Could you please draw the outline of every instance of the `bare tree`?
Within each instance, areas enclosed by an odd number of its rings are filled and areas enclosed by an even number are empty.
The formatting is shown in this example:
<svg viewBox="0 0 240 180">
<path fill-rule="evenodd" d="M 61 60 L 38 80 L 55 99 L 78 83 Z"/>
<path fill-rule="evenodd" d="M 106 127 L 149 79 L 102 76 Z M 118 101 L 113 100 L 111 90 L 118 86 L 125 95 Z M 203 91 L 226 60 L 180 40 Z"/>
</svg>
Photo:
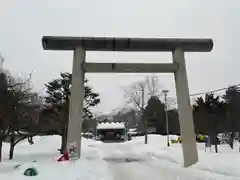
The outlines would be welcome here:
<svg viewBox="0 0 240 180">
<path fill-rule="evenodd" d="M 145 139 L 145 143 L 146 145 L 148 141 L 147 134 L 148 129 L 147 126 L 147 119 L 144 115 L 145 108 L 150 97 L 155 96 L 156 96 L 161 93 L 160 88 L 161 87 L 160 85 L 157 76 L 151 75 L 153 76 L 148 76 L 142 81 L 136 82 L 129 86 L 130 87 L 125 88 L 125 98 L 127 99 L 127 103 L 133 105 L 133 106 L 141 111 L 142 121 L 143 124 L 144 122 Z"/>
<path fill-rule="evenodd" d="M 127 100 L 127 104 L 130 104 L 134 106 L 132 107 L 142 110 L 142 105 L 143 103 L 146 104 L 146 101 L 142 102 L 142 89 L 146 89 L 145 82 L 143 81 L 138 81 L 140 82 L 136 82 L 132 84 L 124 89 L 124 95 Z M 144 92 L 146 92 L 145 90 Z"/>
<path fill-rule="evenodd" d="M 144 80 L 140 81 L 138 81 L 124 88 L 124 96 L 127 100 L 127 104 L 130 104 L 134 106 L 134 108 L 136 108 L 142 110 L 142 103 L 144 106 L 144 108 L 147 104 L 148 99 L 152 96 L 157 96 L 162 93 L 161 92 L 162 87 L 159 82 L 158 77 L 154 75 L 150 75 L 152 76 L 146 76 L 146 78 Z M 142 101 L 142 91 L 144 91 L 144 98 Z M 142 102 L 143 101 L 145 102 Z"/>
<path fill-rule="evenodd" d="M 149 96 L 157 96 L 161 91 L 162 87 L 159 82 L 158 76 L 154 75 L 150 76 L 147 76 L 145 82 L 146 80 L 146 84 L 148 91 Z"/>
<path fill-rule="evenodd" d="M 19 143 L 22 140 L 26 138 L 30 138 L 30 143 L 31 141 L 31 137 L 30 133 L 26 133 L 25 131 L 27 130 L 31 130 L 34 124 L 36 124 L 36 120 L 34 114 L 38 113 L 36 111 L 38 107 L 34 104 L 35 98 L 38 95 L 35 93 L 31 93 L 31 73 L 30 75 L 27 79 L 19 78 L 11 78 L 12 80 L 10 84 L 9 82 L 8 88 L 8 92 L 11 96 L 9 100 L 10 102 L 9 112 L 11 115 L 8 120 L 9 122 L 9 126 L 10 132 L 9 136 L 10 140 L 9 159 L 12 159 L 14 154 L 14 148 L 18 142 Z"/>
<path fill-rule="evenodd" d="M 4 72 L 1 74 L 2 79 L 1 80 L 1 91 L 0 95 L 1 99 L 0 104 L 0 125 L 1 123 L 0 130 L 0 155 L 1 153 L 1 145 L 3 141 L 9 138 L 10 144 L 9 155 L 9 159 L 13 159 L 14 149 L 15 145 L 22 140 L 29 137 L 29 133 L 23 133 L 23 131 L 27 129 L 29 130 L 35 122 L 34 123 L 32 113 L 36 108 L 32 104 L 32 99 L 35 94 L 30 92 L 31 88 L 31 73 L 29 78 L 25 79 L 21 78 L 16 78 Z"/>
</svg>

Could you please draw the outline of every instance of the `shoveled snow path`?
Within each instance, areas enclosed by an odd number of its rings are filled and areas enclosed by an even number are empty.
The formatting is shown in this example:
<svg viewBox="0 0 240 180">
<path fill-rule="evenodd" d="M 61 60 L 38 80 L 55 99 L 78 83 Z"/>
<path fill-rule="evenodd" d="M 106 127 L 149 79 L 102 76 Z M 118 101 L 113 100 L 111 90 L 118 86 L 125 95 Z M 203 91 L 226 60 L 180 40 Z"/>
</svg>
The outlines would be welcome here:
<svg viewBox="0 0 240 180">
<path fill-rule="evenodd" d="M 153 156 L 149 153 L 139 153 L 134 149 L 132 145 L 123 143 L 111 143 L 107 144 L 101 144 L 98 148 L 102 151 L 104 159 L 108 162 L 109 167 L 109 171 L 111 172 L 113 180 L 144 180 L 148 179 L 155 180 L 235 180 L 240 178 L 235 177 L 230 177 L 205 171 L 198 170 L 191 168 L 182 168 L 180 165 L 165 159 L 158 158 Z"/>
</svg>

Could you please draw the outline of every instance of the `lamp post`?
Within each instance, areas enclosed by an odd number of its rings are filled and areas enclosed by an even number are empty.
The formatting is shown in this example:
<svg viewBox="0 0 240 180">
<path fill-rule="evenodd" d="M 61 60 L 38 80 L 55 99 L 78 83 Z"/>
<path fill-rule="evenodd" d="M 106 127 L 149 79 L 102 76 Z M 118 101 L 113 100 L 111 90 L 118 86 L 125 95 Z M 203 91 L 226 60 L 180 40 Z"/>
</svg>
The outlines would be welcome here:
<svg viewBox="0 0 240 180">
<path fill-rule="evenodd" d="M 144 126 L 145 132 L 144 131 L 145 135 L 145 139 L 144 143 L 147 144 L 148 142 L 148 137 L 147 136 L 148 132 L 148 128 L 147 121 L 144 115 L 144 88 L 142 84 L 139 86 L 141 86 L 142 98 L 141 110 L 142 120 L 144 122 Z"/>
<path fill-rule="evenodd" d="M 162 93 L 164 94 L 164 98 L 165 104 L 164 102 L 165 106 L 165 112 L 166 124 L 166 128 L 167 142 L 167 146 L 169 147 L 170 146 L 169 139 L 169 134 L 168 119 L 168 112 L 167 108 L 168 110 L 167 105 L 167 93 L 170 91 L 166 90 L 163 90 Z"/>
</svg>

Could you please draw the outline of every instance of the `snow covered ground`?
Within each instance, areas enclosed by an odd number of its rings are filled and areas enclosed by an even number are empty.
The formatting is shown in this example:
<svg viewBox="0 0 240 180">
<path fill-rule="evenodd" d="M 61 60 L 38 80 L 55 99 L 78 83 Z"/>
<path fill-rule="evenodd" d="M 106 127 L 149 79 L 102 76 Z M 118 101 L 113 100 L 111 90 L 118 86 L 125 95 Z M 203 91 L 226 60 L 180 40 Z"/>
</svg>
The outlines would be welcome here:
<svg viewBox="0 0 240 180">
<path fill-rule="evenodd" d="M 14 159 L 11 161 L 7 160 L 9 144 L 4 144 L 3 151 L 3 161 L 0 165 L 0 179 L 23 180 L 27 179 L 56 180 L 130 180 L 206 180 L 240 180 L 240 172 L 238 169 L 240 165 L 240 154 L 237 146 L 233 151 L 226 145 L 221 145 L 218 154 L 211 152 L 205 152 L 204 144 L 198 144 L 199 154 L 199 162 L 191 167 L 187 168 L 182 168 L 183 162 L 181 144 L 172 144 L 170 148 L 166 147 L 166 138 L 163 136 L 149 135 L 149 144 L 145 145 L 143 137 L 136 137 L 131 141 L 123 143 L 105 143 L 97 142 L 93 140 L 83 139 L 82 159 L 74 162 L 57 162 L 59 155 L 58 149 L 60 145 L 60 137 L 56 136 L 42 137 L 35 137 L 34 141 L 35 145 L 29 145 L 27 141 L 22 142 L 16 146 Z M 24 170 L 30 167 L 36 167 L 40 175 L 33 177 L 28 177 L 23 175 Z"/>
</svg>

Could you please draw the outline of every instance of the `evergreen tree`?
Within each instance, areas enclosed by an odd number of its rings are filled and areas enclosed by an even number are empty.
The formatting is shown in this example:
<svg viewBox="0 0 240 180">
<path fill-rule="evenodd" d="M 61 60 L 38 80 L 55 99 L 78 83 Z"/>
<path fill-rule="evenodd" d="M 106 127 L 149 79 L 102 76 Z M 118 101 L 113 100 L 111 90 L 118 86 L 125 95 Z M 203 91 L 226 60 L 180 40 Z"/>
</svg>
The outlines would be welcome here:
<svg viewBox="0 0 240 180">
<path fill-rule="evenodd" d="M 62 154 L 66 149 L 67 131 L 69 108 L 69 98 L 71 94 L 71 74 L 66 72 L 60 74 L 60 78 L 54 79 L 46 84 L 47 90 L 46 103 L 51 105 L 52 113 L 53 115 L 54 113 L 54 118 L 55 120 L 60 121 L 61 126 L 60 130 L 60 134 L 62 137 L 62 141 L 61 150 Z M 87 85 L 88 80 L 85 80 L 84 89 L 84 107 L 83 111 L 84 115 L 84 119 L 92 118 L 92 113 L 90 108 L 95 106 L 100 103 L 99 95 L 100 94 L 93 92 L 92 88 Z"/>
</svg>

